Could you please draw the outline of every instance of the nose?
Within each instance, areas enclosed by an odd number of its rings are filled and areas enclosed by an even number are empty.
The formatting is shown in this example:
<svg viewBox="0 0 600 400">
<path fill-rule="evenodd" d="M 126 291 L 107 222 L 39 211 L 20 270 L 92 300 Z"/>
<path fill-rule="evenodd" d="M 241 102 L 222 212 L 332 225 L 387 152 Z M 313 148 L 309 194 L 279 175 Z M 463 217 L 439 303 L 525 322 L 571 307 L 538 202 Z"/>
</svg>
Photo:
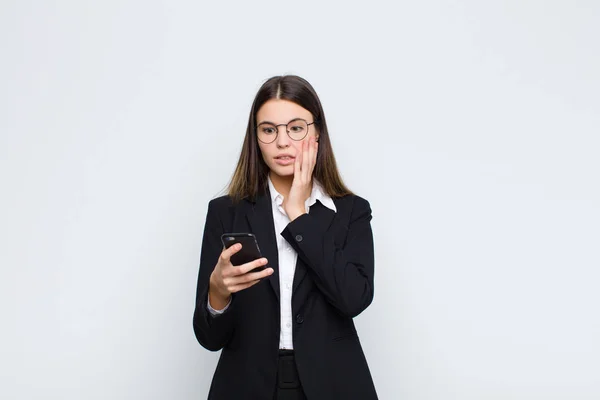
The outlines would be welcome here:
<svg viewBox="0 0 600 400">
<path fill-rule="evenodd" d="M 276 144 L 278 148 L 285 148 L 290 146 L 291 139 L 289 137 L 287 133 L 287 127 L 284 125 L 279 125 L 278 127 L 277 125 L 278 133 L 276 140 Z"/>
</svg>

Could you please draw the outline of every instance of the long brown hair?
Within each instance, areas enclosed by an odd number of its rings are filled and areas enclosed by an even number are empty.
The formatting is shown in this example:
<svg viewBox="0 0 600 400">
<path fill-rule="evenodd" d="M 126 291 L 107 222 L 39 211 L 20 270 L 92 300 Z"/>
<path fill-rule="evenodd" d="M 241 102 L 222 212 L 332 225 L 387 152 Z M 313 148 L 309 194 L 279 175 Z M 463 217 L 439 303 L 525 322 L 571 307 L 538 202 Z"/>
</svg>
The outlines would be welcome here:
<svg viewBox="0 0 600 400">
<path fill-rule="evenodd" d="M 321 103 L 314 89 L 309 82 L 298 76 L 290 75 L 270 77 L 261 87 L 257 93 L 251 108 L 249 119 L 243 145 L 237 166 L 228 187 L 228 194 L 235 203 L 244 198 L 254 200 L 258 194 L 266 190 L 269 169 L 262 157 L 257 140 L 256 114 L 263 104 L 272 99 L 282 99 L 291 101 L 311 112 L 319 132 L 319 147 L 313 177 L 321 183 L 325 192 L 333 198 L 338 198 L 352 193 L 344 184 L 339 173 L 333 152 L 329 136 L 325 117 Z"/>
</svg>

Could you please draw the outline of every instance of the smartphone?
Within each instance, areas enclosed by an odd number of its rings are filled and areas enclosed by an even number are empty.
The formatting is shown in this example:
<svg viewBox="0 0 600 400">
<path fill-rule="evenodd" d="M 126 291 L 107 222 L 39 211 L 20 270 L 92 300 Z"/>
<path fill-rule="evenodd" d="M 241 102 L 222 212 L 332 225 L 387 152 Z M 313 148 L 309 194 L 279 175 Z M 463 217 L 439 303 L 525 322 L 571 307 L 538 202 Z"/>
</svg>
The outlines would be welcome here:
<svg viewBox="0 0 600 400">
<path fill-rule="evenodd" d="M 238 266 L 250 262 L 262 257 L 255 235 L 251 233 L 226 233 L 221 236 L 221 240 L 225 248 L 228 248 L 237 243 L 242 243 L 242 249 L 231 256 L 230 260 L 233 266 Z M 264 270 L 266 266 L 259 266 L 250 272 L 256 272 Z"/>
</svg>

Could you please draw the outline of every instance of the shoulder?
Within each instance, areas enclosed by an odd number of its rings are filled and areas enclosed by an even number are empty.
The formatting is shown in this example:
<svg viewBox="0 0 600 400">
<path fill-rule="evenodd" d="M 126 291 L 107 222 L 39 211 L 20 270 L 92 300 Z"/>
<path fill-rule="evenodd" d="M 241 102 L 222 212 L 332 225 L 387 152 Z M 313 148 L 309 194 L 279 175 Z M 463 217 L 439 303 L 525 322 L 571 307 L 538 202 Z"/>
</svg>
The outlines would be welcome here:
<svg viewBox="0 0 600 400">
<path fill-rule="evenodd" d="M 350 215 L 350 219 L 354 220 L 363 216 L 367 215 L 371 216 L 371 207 L 369 201 L 362 197 L 355 194 L 350 194 L 345 196 L 333 199 L 338 209 L 341 210 Z"/>
<path fill-rule="evenodd" d="M 234 205 L 232 198 L 228 195 L 224 195 L 213 199 L 209 201 L 208 206 L 209 210 L 220 210 L 225 209 L 231 207 L 235 206 Z"/>
<path fill-rule="evenodd" d="M 355 194 L 349 194 L 342 197 L 333 198 L 334 201 L 344 206 L 357 207 L 362 208 L 369 207 L 370 209 L 370 204 L 368 200 L 362 197 Z"/>
<path fill-rule="evenodd" d="M 216 218 L 222 221 L 228 217 L 226 216 L 230 214 L 234 207 L 233 202 L 230 196 L 225 195 L 210 200 L 208 204 L 207 218 Z"/>
<path fill-rule="evenodd" d="M 213 199 L 209 201 L 208 206 L 208 214 L 218 215 L 221 219 L 225 220 L 231 217 L 238 212 L 246 210 L 251 203 L 246 199 L 242 199 L 238 201 L 234 201 L 232 197 L 228 195 L 224 195 Z"/>
</svg>

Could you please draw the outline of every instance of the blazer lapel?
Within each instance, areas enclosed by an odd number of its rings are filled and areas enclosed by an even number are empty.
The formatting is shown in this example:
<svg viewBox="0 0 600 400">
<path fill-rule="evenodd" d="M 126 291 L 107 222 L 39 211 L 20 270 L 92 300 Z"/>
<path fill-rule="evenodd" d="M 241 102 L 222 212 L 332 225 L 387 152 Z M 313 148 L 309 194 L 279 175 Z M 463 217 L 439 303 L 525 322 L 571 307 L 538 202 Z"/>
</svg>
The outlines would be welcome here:
<svg viewBox="0 0 600 400">
<path fill-rule="evenodd" d="M 278 300 L 280 296 L 279 281 L 279 274 L 278 255 L 271 201 L 268 189 L 263 194 L 259 195 L 256 200 L 246 212 L 246 216 L 252 232 L 254 233 L 261 251 L 262 255 L 268 259 L 268 267 L 274 268 L 274 273 L 266 278 L 270 283 Z"/>
<path fill-rule="evenodd" d="M 326 231 L 331 224 L 336 214 L 334 211 L 322 205 L 320 201 L 318 201 L 309 208 L 309 215 L 314 218 L 321 231 Z M 293 292 L 295 292 L 307 273 L 307 267 L 304 261 L 302 261 L 298 256 L 293 283 Z"/>
</svg>

